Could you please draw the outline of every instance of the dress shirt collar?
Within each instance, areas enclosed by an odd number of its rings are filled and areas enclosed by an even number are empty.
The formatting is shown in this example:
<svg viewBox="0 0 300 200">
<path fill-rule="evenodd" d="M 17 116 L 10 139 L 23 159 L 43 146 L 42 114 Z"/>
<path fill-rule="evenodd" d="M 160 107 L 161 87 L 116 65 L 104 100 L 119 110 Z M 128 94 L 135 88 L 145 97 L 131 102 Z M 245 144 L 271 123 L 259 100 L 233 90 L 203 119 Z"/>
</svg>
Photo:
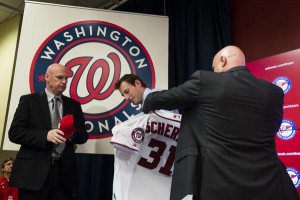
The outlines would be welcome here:
<svg viewBox="0 0 300 200">
<path fill-rule="evenodd" d="M 142 102 L 141 103 L 143 104 L 145 100 L 149 93 L 151 93 L 151 89 L 150 88 L 146 88 L 144 92 Z"/>
<path fill-rule="evenodd" d="M 47 90 L 47 88 L 45 88 L 45 92 L 47 96 L 48 103 L 56 96 L 54 95 Z M 62 95 L 58 95 L 57 97 L 59 98 L 60 102 L 62 102 Z"/>
</svg>

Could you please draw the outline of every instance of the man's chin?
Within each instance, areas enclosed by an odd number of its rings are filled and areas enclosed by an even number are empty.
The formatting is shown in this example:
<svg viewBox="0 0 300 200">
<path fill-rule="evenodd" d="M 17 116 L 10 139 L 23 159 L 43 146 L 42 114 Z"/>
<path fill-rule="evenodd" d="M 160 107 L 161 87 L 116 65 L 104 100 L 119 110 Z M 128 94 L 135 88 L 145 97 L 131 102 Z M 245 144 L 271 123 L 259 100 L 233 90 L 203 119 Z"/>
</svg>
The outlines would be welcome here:
<svg viewBox="0 0 300 200">
<path fill-rule="evenodd" d="M 140 103 L 134 102 L 136 101 L 132 101 L 130 102 L 134 105 L 138 105 Z"/>
</svg>

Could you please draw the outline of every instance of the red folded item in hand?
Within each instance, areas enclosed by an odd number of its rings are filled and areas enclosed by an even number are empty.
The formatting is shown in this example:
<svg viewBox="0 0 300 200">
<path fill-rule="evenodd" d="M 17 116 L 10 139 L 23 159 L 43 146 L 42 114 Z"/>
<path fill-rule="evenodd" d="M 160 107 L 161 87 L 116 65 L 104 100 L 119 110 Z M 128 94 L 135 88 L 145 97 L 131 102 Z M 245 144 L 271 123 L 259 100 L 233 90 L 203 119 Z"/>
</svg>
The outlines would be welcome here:
<svg viewBox="0 0 300 200">
<path fill-rule="evenodd" d="M 60 124 L 59 129 L 64 132 L 64 133 L 63 137 L 67 139 L 72 136 L 72 135 L 75 131 L 76 130 L 74 126 L 74 120 L 73 115 L 66 115 L 60 120 Z"/>
</svg>

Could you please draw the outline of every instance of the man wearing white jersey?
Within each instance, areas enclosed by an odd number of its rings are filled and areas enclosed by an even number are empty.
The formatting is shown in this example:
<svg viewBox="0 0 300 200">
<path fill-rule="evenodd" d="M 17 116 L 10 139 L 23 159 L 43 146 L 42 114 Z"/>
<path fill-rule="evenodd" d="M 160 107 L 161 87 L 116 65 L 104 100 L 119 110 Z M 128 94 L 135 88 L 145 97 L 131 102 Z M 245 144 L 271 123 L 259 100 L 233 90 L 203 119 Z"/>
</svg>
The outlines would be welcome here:
<svg viewBox="0 0 300 200">
<path fill-rule="evenodd" d="M 115 148 L 115 169 L 113 187 L 113 200 L 168 200 L 170 197 L 170 190 L 175 152 L 177 144 L 177 140 L 181 117 L 177 110 L 169 111 L 164 111 L 160 110 L 148 115 L 142 113 L 114 127 L 112 131 L 113 135 L 111 142 Z M 153 89 L 147 88 L 146 84 L 137 75 L 131 74 L 125 74 L 115 85 L 115 89 L 118 89 L 123 97 L 135 105 L 142 104 L 147 95 L 158 89 Z"/>
</svg>

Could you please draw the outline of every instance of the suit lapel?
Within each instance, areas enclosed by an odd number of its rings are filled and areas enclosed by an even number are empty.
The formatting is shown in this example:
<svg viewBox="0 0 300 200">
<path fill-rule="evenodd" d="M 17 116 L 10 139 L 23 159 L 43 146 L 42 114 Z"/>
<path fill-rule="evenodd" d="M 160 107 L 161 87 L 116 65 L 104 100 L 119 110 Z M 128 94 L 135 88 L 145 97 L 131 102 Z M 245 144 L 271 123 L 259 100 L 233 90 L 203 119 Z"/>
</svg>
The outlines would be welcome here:
<svg viewBox="0 0 300 200">
<path fill-rule="evenodd" d="M 48 129 L 51 129 L 51 117 L 49 109 L 48 101 L 47 96 L 45 92 L 41 92 L 40 94 L 39 92 L 39 96 L 40 100 L 37 103 L 39 106 L 40 107 L 41 115 L 45 122 Z"/>
<path fill-rule="evenodd" d="M 63 116 L 64 116 L 68 114 L 70 114 L 71 109 L 70 108 L 69 104 L 67 102 L 67 98 L 63 95 L 62 94 L 63 108 Z"/>
</svg>

